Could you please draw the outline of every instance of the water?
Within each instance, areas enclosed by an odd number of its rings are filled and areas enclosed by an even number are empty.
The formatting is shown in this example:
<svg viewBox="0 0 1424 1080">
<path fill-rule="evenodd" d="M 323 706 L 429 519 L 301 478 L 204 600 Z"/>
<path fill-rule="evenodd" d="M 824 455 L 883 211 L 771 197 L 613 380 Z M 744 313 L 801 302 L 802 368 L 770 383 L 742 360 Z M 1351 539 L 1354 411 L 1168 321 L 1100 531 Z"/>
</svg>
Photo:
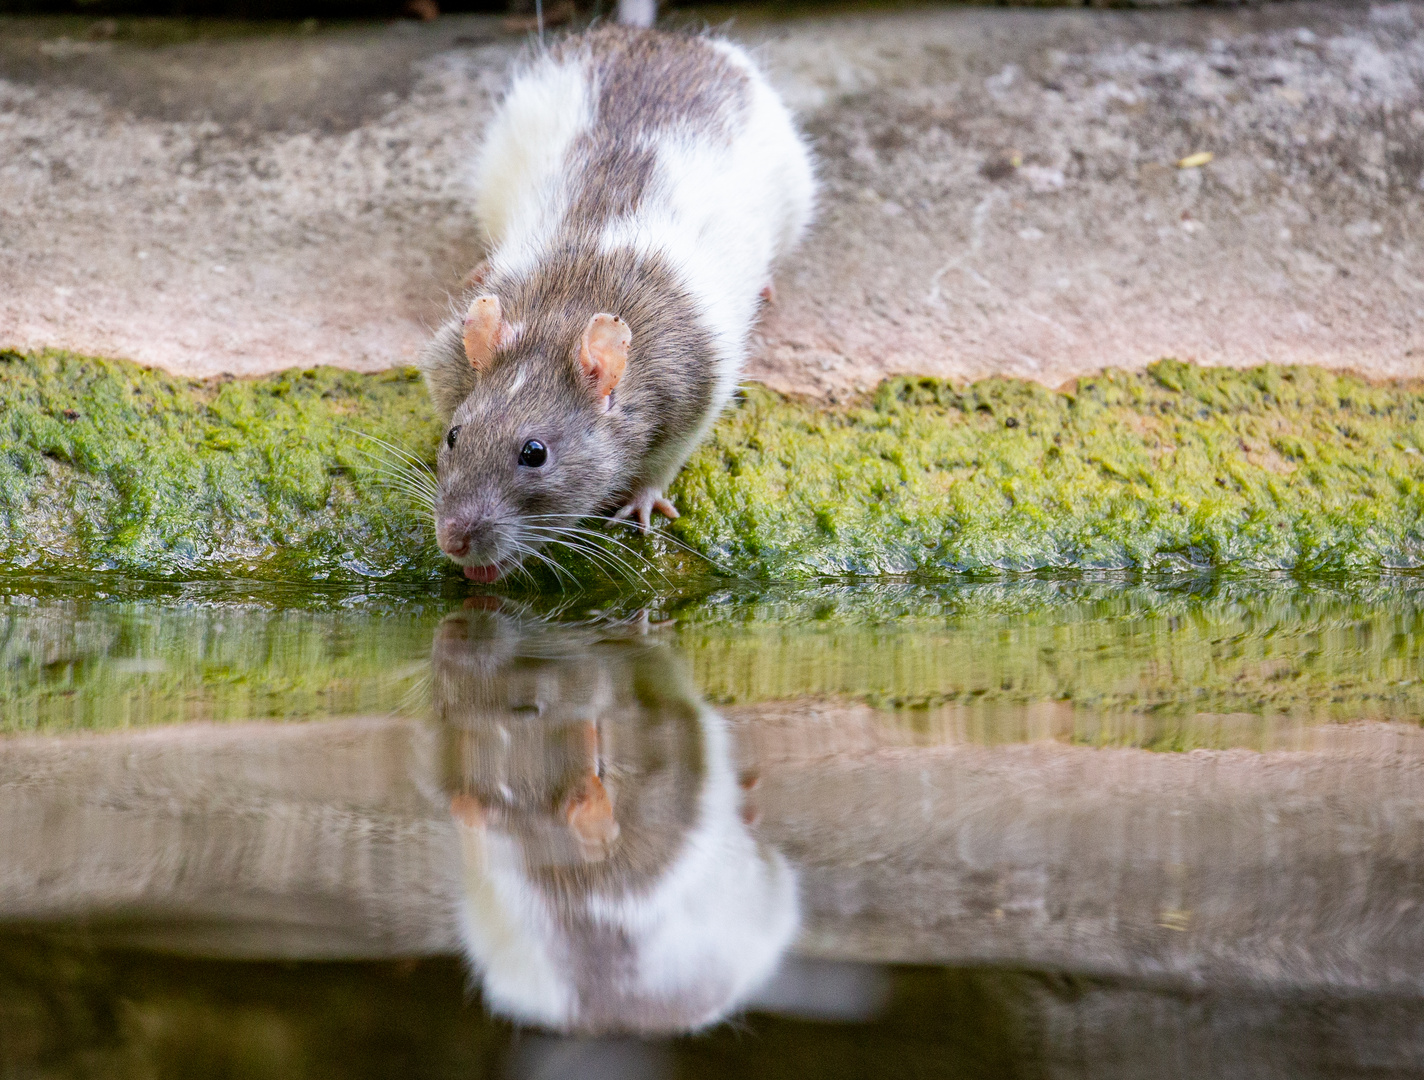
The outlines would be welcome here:
<svg viewBox="0 0 1424 1080">
<path fill-rule="evenodd" d="M 0 590 L 0 1076 L 1398 1076 L 1424 1074 L 1424 579 L 1076 578 L 699 589 L 682 594 L 511 599 L 454 592 L 295 590 L 267 586 L 5 579 Z"/>
</svg>

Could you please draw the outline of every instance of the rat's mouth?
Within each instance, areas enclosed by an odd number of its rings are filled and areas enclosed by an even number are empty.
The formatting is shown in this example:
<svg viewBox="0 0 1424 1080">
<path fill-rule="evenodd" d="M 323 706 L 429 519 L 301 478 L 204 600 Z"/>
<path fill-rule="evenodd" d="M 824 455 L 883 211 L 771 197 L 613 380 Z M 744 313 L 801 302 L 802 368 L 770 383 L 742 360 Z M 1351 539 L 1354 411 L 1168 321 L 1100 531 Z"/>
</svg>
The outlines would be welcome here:
<svg viewBox="0 0 1424 1080">
<path fill-rule="evenodd" d="M 500 577 L 501 570 L 499 566 L 495 564 L 480 566 L 463 566 L 463 573 L 469 580 L 481 583 L 492 583 Z"/>
</svg>

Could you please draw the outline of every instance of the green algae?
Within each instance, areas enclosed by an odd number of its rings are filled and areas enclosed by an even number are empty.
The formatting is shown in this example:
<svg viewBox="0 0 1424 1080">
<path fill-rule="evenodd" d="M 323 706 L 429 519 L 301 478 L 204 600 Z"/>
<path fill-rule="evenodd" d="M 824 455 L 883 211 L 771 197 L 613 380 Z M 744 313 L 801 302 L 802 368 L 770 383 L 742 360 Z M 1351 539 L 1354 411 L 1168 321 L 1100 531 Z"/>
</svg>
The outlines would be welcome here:
<svg viewBox="0 0 1424 1080">
<path fill-rule="evenodd" d="M 114 570 L 171 577 L 242 576 L 320 580 L 332 577 L 432 577 L 443 568 L 428 525 L 409 499 L 386 483 L 390 463 L 371 457 L 380 449 L 357 431 L 399 445 L 434 446 L 441 427 L 429 413 L 423 386 L 409 369 L 367 376 L 327 369 L 288 372 L 262 379 L 207 382 L 179 379 L 121 362 L 84 359 L 61 353 L 26 355 L 0 351 L 0 567 L 38 571 L 88 572 Z"/>
<path fill-rule="evenodd" d="M 1078 569 L 1189 571 L 1225 567 L 1310 573 L 1374 571 L 1424 566 L 1424 385 L 1384 385 L 1312 368 L 1205 369 L 1164 360 L 1139 373 L 1107 372 L 1059 392 L 1026 382 L 992 379 L 961 388 L 933 379 L 897 377 L 855 406 L 822 406 L 750 387 L 688 464 L 671 491 L 683 515 L 669 533 L 730 575 L 799 579 L 827 575 L 944 575 Z M 0 367 L 0 568 L 79 573 L 110 571 L 178 578 L 245 576 L 299 581 L 380 578 L 427 581 L 453 575 L 434 547 L 426 514 L 388 481 L 391 464 L 361 432 L 429 459 L 441 432 L 412 370 L 366 375 L 322 369 L 219 382 L 183 380 L 115 361 L 2 352 Z M 641 541 L 640 575 L 665 582 L 699 566 L 662 540 Z M 577 580 L 603 577 L 597 565 L 568 561 Z M 559 585 L 547 572 L 536 572 L 536 585 Z"/>
<path fill-rule="evenodd" d="M 1424 386 L 1374 386 L 1359 378 L 1308 368 L 1206 369 L 1164 360 L 1139 373 L 1106 372 L 1062 393 L 1022 381 L 991 379 L 960 389 L 934 379 L 898 378 L 885 382 L 867 405 L 832 410 L 752 389 L 685 470 L 677 485 L 681 538 L 728 565 L 767 574 L 889 574 L 1094 568 L 1169 570 L 1214 567 L 1332 571 L 1420 566 L 1424 549 Z"/>
</svg>

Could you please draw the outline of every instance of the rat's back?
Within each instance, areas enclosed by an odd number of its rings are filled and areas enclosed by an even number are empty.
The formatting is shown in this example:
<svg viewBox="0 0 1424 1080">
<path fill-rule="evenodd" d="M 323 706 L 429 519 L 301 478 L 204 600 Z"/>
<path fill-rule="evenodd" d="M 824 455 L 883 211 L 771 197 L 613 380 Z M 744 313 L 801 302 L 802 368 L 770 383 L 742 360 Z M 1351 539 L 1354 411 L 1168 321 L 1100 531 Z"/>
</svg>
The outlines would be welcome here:
<svg viewBox="0 0 1424 1080">
<path fill-rule="evenodd" d="M 773 261 L 796 242 L 810 218 L 815 187 L 809 155 L 787 111 L 743 49 L 719 39 L 609 26 L 567 40 L 535 58 L 517 76 L 489 128 L 478 162 L 478 212 L 491 240 L 490 271 L 498 278 L 526 277 L 561 250 L 593 244 L 602 252 L 632 251 L 660 258 L 673 267 L 713 337 L 720 371 L 713 404 L 720 407 L 734 387 L 762 289 L 769 284 Z"/>
</svg>

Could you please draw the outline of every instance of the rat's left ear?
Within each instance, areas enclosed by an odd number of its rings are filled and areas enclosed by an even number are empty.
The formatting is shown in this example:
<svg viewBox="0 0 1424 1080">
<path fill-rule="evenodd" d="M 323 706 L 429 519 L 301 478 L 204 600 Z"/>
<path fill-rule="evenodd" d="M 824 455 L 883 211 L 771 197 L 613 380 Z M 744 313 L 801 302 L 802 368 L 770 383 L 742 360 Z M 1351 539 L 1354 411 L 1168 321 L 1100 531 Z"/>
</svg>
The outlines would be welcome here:
<svg viewBox="0 0 1424 1080">
<path fill-rule="evenodd" d="M 498 297 L 492 294 L 484 294 L 473 298 L 463 321 L 463 342 L 467 360 L 475 371 L 482 372 L 487 369 L 496 352 L 510 347 L 519 339 L 521 326 L 512 326 L 503 315 Z"/>
<path fill-rule="evenodd" d="M 607 313 L 593 315 L 585 328 L 581 339 L 578 356 L 579 365 L 606 409 L 609 405 L 610 395 L 623 375 L 631 342 L 631 330 L 621 318 Z"/>
</svg>

